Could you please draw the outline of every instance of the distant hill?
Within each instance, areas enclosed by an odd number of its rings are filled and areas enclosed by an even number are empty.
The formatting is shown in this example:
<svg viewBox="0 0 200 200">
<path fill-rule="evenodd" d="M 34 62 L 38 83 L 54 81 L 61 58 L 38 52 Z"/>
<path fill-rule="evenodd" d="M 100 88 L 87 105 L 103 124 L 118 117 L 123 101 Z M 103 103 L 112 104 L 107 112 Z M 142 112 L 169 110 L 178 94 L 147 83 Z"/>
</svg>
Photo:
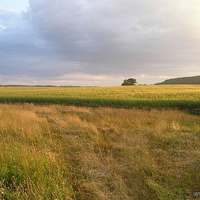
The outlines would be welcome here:
<svg viewBox="0 0 200 200">
<path fill-rule="evenodd" d="M 200 76 L 195 76 L 193 77 L 185 77 L 170 79 L 168 79 L 160 83 L 156 83 L 156 85 L 160 85 L 171 84 L 200 84 Z"/>
</svg>

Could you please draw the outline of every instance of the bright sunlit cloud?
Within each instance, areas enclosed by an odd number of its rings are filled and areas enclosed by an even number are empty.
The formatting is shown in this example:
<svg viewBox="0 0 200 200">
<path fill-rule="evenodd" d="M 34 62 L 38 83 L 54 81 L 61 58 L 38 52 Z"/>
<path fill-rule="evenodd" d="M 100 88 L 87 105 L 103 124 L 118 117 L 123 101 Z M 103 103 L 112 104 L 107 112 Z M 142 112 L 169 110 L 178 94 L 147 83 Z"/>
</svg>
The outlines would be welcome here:
<svg viewBox="0 0 200 200">
<path fill-rule="evenodd" d="M 10 12 L 16 12 L 14 10 L 5 8 L 5 7 L 0 6 L 0 13 L 1 11 Z"/>
</svg>

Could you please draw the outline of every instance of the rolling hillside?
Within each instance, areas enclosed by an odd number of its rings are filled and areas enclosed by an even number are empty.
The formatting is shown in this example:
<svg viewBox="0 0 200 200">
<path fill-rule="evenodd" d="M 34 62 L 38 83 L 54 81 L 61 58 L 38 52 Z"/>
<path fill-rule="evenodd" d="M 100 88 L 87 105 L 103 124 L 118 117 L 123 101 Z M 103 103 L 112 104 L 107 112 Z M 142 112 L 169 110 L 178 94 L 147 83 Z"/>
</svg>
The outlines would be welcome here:
<svg viewBox="0 0 200 200">
<path fill-rule="evenodd" d="M 200 84 L 200 76 L 196 76 L 192 77 L 185 77 L 170 79 L 168 79 L 160 83 L 155 84 L 157 85 L 172 84 Z"/>
</svg>

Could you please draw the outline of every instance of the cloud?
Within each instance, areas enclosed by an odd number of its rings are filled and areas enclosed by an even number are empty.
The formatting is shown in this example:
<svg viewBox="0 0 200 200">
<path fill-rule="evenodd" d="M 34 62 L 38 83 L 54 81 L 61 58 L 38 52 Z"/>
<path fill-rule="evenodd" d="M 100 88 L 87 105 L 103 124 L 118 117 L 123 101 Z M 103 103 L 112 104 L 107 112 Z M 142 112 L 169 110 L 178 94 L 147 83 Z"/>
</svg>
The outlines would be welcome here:
<svg viewBox="0 0 200 200">
<path fill-rule="evenodd" d="M 6 27 L 0 24 L 0 29 L 5 29 Z"/>
<path fill-rule="evenodd" d="M 6 12 L 16 12 L 14 10 L 5 8 L 5 7 L 0 6 L 0 12 L 3 12 L 1 11 Z"/>
<path fill-rule="evenodd" d="M 157 0 L 122 0 L 103 0 L 99 1 L 95 0 L 79 0 L 75 1 L 65 0 L 56 1 L 50 0 L 30 0 L 30 7 L 29 18 L 43 38 L 52 42 L 59 51 L 61 58 L 72 61 L 78 61 L 83 68 L 84 72 L 95 74 L 136 74 L 141 73 L 145 70 L 152 74 L 170 74 L 175 67 L 178 73 L 182 70 L 187 70 L 188 64 L 192 65 L 194 69 L 199 64 L 200 58 L 198 57 L 200 40 L 199 36 L 200 26 L 197 22 L 197 17 L 199 18 L 200 3 L 194 0 L 189 3 L 185 0 L 173 2 L 165 0 L 161 2 Z"/>
<path fill-rule="evenodd" d="M 32 77 L 28 80 L 44 81 L 45 82 L 51 81 L 59 83 L 69 81 L 72 83 L 80 79 L 79 83 L 85 84 L 90 83 L 104 85 L 117 84 L 121 83 L 120 79 L 127 77 L 135 77 L 143 83 L 154 83 L 160 81 L 164 77 L 170 77 L 194 75 L 199 75 L 200 54 L 200 2 L 196 0 L 178 0 L 174 1 L 164 0 L 94 0 L 61 0 L 57 1 L 49 0 L 29 0 L 30 6 L 27 12 L 21 14 L 10 12 L 0 8 L 0 45 L 1 43 L 0 53 L 1 59 L 0 74 L 7 76 L 10 74 L 15 77 L 19 76 Z M 87 82 L 84 77 L 92 82 Z"/>
</svg>

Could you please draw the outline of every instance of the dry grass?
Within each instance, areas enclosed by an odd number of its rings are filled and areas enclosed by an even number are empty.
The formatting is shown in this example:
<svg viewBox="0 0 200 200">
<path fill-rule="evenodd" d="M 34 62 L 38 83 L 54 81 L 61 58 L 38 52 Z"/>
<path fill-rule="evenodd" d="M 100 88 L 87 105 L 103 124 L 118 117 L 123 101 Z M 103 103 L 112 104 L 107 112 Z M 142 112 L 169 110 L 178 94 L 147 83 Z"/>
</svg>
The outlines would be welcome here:
<svg viewBox="0 0 200 200">
<path fill-rule="evenodd" d="M 0 105 L 0 189 L 2 199 L 30 199 L 89 200 L 170 200 L 198 199 L 198 192 L 200 192 L 200 120 L 199 116 L 191 115 L 179 111 L 161 110 L 149 110 L 151 111 L 133 109 L 89 108 L 69 107 L 57 105 L 47 106 L 37 106 L 30 104 L 23 104 L 19 105 Z"/>
</svg>

